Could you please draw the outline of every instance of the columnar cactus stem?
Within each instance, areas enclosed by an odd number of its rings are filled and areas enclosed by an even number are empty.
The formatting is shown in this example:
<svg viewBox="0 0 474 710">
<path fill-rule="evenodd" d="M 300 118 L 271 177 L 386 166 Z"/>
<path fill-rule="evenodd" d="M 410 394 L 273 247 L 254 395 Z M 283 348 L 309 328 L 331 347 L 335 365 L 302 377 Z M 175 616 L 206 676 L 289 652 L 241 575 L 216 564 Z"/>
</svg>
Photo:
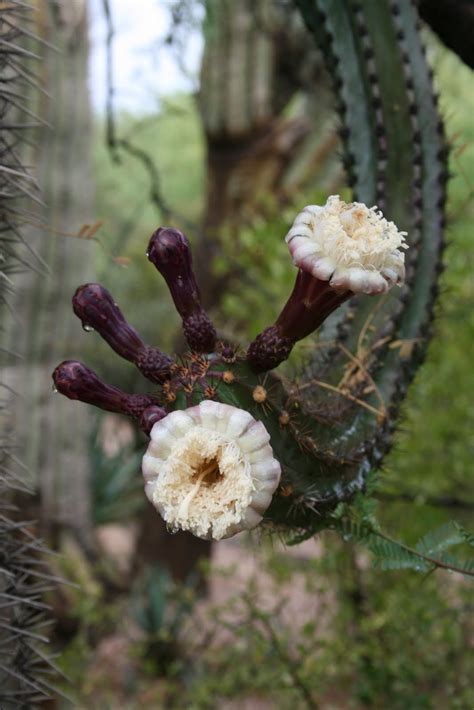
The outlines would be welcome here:
<svg viewBox="0 0 474 710">
<path fill-rule="evenodd" d="M 147 256 L 164 278 L 168 286 L 176 308 L 182 319 L 184 335 L 191 349 L 196 352 L 212 352 L 216 346 L 216 331 L 208 316 L 201 305 L 199 290 L 193 270 L 191 250 L 186 236 L 179 230 L 161 227 L 151 237 L 147 252 Z"/>
<path fill-rule="evenodd" d="M 116 387 L 104 383 L 94 372 L 78 361 L 64 361 L 53 371 L 53 379 L 56 390 L 70 399 L 82 401 L 107 411 L 123 414 L 131 417 L 136 420 L 147 434 L 150 430 L 154 423 L 166 415 L 166 411 L 157 406 L 156 399 L 150 396 L 142 394 L 128 394 Z"/>
<path fill-rule="evenodd" d="M 128 324 L 112 296 L 102 285 L 91 283 L 79 287 L 75 293 L 72 300 L 74 313 L 79 317 L 85 329 L 91 328 L 97 331 L 112 348 L 115 352 L 125 359 L 135 364 L 145 377 L 155 383 L 162 383 L 169 377 L 172 360 L 158 349 L 145 344 L 134 328 Z"/>
</svg>

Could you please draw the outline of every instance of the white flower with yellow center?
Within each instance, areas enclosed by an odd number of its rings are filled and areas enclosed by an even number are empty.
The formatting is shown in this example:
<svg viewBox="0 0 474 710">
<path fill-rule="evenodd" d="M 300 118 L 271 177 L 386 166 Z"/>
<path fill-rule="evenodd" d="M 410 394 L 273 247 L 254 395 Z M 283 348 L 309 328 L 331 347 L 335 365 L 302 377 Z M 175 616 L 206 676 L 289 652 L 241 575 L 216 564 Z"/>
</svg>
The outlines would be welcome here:
<svg viewBox="0 0 474 710">
<path fill-rule="evenodd" d="M 270 437 L 263 423 L 255 420 L 248 412 L 222 403 L 207 400 L 184 411 L 174 411 L 156 423 L 150 432 L 151 440 L 142 464 L 146 494 L 171 529 L 188 530 L 200 538 L 217 540 L 231 536 L 243 530 L 253 528 L 260 523 L 280 480 L 281 469 L 269 443 Z"/>
<path fill-rule="evenodd" d="M 399 231 L 393 222 L 387 221 L 376 207 L 369 208 L 361 203 L 344 203 L 336 194 L 329 197 L 325 206 L 307 206 L 299 213 L 286 237 L 287 243 L 295 265 L 322 281 L 329 281 L 330 286 L 338 290 L 348 290 L 354 293 L 376 294 L 385 292 L 394 285 L 403 283 L 405 273 L 403 249 L 409 248 L 405 241 L 406 233 Z"/>
</svg>

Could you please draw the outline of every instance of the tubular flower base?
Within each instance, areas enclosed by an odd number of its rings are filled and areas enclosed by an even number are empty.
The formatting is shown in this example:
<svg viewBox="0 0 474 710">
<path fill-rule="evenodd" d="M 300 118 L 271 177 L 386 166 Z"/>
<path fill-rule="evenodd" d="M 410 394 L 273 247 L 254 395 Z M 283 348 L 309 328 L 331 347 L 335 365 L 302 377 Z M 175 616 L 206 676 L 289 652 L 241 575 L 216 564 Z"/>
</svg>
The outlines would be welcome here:
<svg viewBox="0 0 474 710">
<path fill-rule="evenodd" d="M 151 432 L 151 442 L 143 460 L 143 473 L 146 481 L 145 492 L 172 530 L 184 529 L 201 538 L 218 540 L 255 527 L 259 524 L 279 483 L 281 470 L 269 443 L 270 437 L 262 422 L 258 422 L 246 411 L 212 401 L 203 401 L 200 405 L 170 414 L 154 426 Z"/>
</svg>

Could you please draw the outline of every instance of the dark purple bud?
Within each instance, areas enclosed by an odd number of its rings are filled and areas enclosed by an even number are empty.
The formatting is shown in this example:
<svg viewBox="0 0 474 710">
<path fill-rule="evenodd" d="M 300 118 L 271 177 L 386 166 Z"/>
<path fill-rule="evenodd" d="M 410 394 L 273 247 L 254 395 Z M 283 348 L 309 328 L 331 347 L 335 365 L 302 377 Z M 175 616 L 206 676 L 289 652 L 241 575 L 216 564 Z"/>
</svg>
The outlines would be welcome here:
<svg viewBox="0 0 474 710">
<path fill-rule="evenodd" d="M 248 349 L 246 357 L 253 371 L 258 373 L 270 370 L 276 367 L 282 362 L 287 359 L 296 340 L 283 337 L 279 326 L 274 325 L 261 332 L 250 345 Z"/>
<path fill-rule="evenodd" d="M 155 423 L 159 421 L 164 418 L 167 414 L 166 410 L 156 405 L 151 405 L 145 409 L 142 413 L 139 421 L 139 425 L 142 430 L 147 434 L 149 434 Z"/>
<path fill-rule="evenodd" d="M 294 344 L 316 330 L 334 310 L 353 294 L 349 291 L 339 291 L 329 285 L 328 281 L 319 280 L 306 271 L 299 270 L 292 293 L 274 325 L 260 333 L 249 347 L 246 358 L 254 372 L 261 372 L 272 369 L 288 358 Z"/>
<path fill-rule="evenodd" d="M 199 353 L 206 353 L 213 352 L 216 347 L 216 331 L 205 311 L 203 309 L 183 319 L 183 330 L 185 338 L 192 351 Z"/>
<path fill-rule="evenodd" d="M 199 291 L 193 270 L 191 249 L 187 238 L 181 231 L 171 228 L 160 227 L 152 236 L 150 240 L 147 253 L 148 257 L 166 281 L 176 308 L 182 319 L 185 337 L 191 349 L 197 352 L 212 352 L 216 345 L 216 332 L 212 323 L 201 305 Z"/>
<path fill-rule="evenodd" d="M 158 349 L 145 344 L 134 328 L 128 324 L 109 291 L 99 284 L 84 284 L 78 288 L 73 297 L 72 301 L 74 313 L 81 319 L 84 328 L 93 328 L 102 336 L 115 352 L 125 359 L 135 364 L 146 377 L 155 383 L 161 383 L 169 377 L 172 360 Z"/>
<path fill-rule="evenodd" d="M 150 240 L 147 253 L 148 258 L 154 265 L 166 281 L 176 307 L 179 313 L 183 318 L 192 314 L 201 308 L 199 291 L 193 271 L 191 250 L 187 238 L 181 231 L 171 228 L 160 227 L 155 231 Z"/>
<path fill-rule="evenodd" d="M 142 394 L 127 394 L 116 387 L 105 383 L 91 370 L 79 361 L 65 361 L 57 366 L 52 375 L 56 390 L 70 399 L 84 402 L 108 411 L 128 415 L 140 423 L 143 413 L 146 409 L 156 405 L 156 400 L 152 397 Z"/>
</svg>

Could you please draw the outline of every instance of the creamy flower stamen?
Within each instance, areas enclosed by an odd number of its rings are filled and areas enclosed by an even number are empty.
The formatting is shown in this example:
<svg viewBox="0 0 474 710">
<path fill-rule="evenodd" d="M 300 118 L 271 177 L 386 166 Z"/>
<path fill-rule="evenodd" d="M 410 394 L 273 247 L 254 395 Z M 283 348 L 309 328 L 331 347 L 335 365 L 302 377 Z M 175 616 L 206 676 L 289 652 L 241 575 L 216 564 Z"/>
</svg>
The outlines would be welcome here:
<svg viewBox="0 0 474 710">
<path fill-rule="evenodd" d="M 406 233 L 399 231 L 394 223 L 386 220 L 376 207 L 368 207 L 361 203 L 345 203 L 336 194 L 329 197 L 325 206 L 308 205 L 299 213 L 286 237 L 287 243 L 295 265 L 338 290 L 348 290 L 354 293 L 377 294 L 385 292 L 394 285 L 403 283 L 405 271 L 403 250 L 409 247 L 405 241 Z"/>
<path fill-rule="evenodd" d="M 185 410 L 172 412 L 154 426 L 151 432 L 151 441 L 143 460 L 143 471 L 147 496 L 171 528 L 188 530 L 200 538 L 218 540 L 252 528 L 259 524 L 279 482 L 281 470 L 269 443 L 269 435 L 262 422 L 257 421 L 247 412 L 215 401 L 203 401 L 197 406 Z"/>
</svg>

